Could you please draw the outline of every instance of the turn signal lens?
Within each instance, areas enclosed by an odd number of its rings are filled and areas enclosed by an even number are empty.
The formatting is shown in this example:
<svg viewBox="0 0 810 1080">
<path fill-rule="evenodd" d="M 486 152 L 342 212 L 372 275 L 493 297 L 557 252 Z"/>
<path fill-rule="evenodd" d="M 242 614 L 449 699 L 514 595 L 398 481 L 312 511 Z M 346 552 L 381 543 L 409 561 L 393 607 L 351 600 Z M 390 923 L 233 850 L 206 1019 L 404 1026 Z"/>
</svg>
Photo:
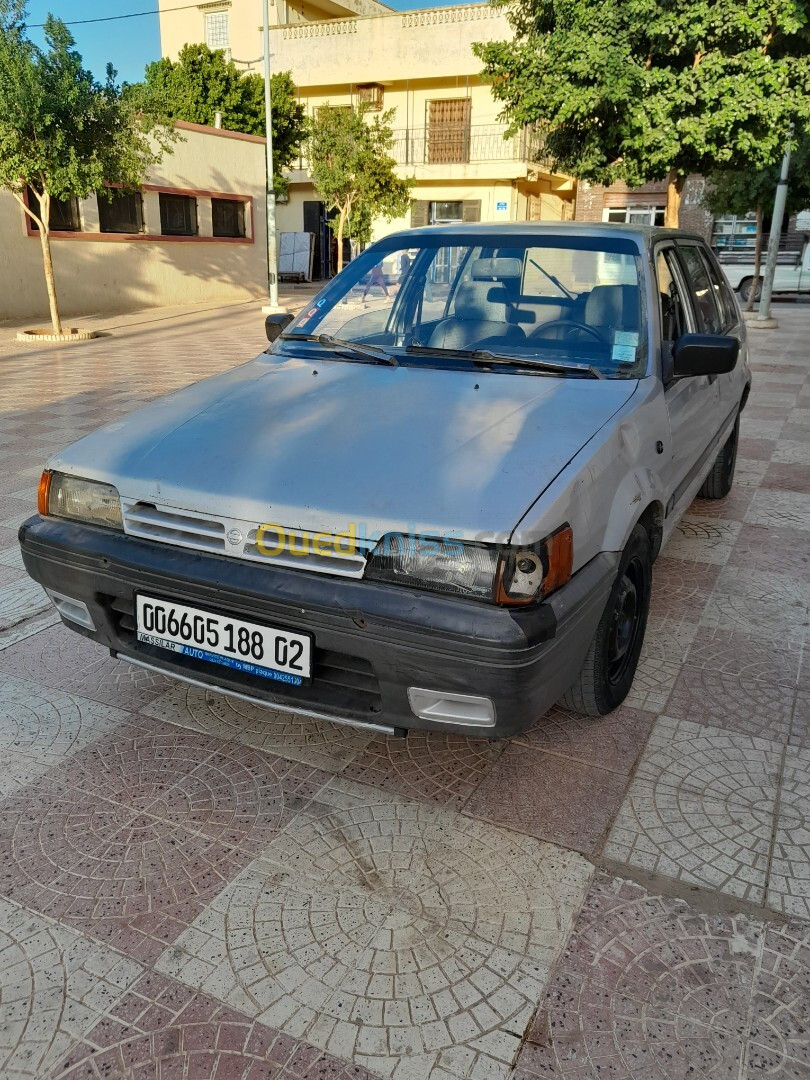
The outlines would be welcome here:
<svg viewBox="0 0 810 1080">
<path fill-rule="evenodd" d="M 569 525 L 565 525 L 534 547 L 511 549 L 502 552 L 498 572 L 496 588 L 496 602 L 509 605 L 525 605 L 547 596 L 563 585 L 571 578 L 573 563 L 573 534 Z"/>
<path fill-rule="evenodd" d="M 548 569 L 543 582 L 542 595 L 546 596 L 568 582 L 572 576 L 573 560 L 573 533 L 570 526 L 565 525 L 546 540 L 546 550 L 548 562 Z"/>
<path fill-rule="evenodd" d="M 38 513 L 42 516 L 47 516 L 49 512 L 49 497 L 52 474 L 49 470 L 43 471 L 39 484 L 37 503 Z"/>
</svg>

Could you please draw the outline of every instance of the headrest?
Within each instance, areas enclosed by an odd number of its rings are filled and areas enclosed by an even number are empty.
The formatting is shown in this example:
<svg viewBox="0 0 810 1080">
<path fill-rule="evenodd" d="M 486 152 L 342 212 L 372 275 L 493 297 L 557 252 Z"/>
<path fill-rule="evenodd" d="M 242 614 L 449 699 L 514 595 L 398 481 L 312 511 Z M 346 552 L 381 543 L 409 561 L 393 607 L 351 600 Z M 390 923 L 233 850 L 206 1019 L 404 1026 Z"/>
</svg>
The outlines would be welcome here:
<svg viewBox="0 0 810 1080">
<path fill-rule="evenodd" d="M 509 279 L 521 279 L 523 268 L 523 262 L 519 258 L 501 257 L 499 258 L 480 258 L 473 261 L 471 272 L 472 280 L 477 281 L 493 280 L 502 281 Z"/>
<path fill-rule="evenodd" d="M 507 292 L 503 285 L 486 282 L 466 281 L 459 286 L 455 298 L 455 317 L 467 321 L 507 322 Z"/>
<path fill-rule="evenodd" d="M 586 301 L 584 313 L 586 322 L 592 326 L 603 326 L 620 327 L 625 330 L 634 331 L 639 329 L 639 287 L 635 285 L 599 285 L 593 287 Z"/>
</svg>

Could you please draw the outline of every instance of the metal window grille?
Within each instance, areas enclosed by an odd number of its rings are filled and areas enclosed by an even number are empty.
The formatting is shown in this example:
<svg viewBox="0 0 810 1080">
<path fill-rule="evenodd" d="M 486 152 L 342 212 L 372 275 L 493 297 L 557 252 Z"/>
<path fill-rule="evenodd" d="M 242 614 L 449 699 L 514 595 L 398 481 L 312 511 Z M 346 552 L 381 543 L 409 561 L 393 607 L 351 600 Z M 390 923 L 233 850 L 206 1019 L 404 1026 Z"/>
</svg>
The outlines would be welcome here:
<svg viewBox="0 0 810 1080">
<path fill-rule="evenodd" d="M 212 209 L 213 235 L 224 237 L 242 237 L 246 236 L 245 227 L 245 205 L 243 201 L 211 198 Z"/>
<path fill-rule="evenodd" d="M 142 198 L 139 193 L 114 195 L 111 199 L 100 196 L 98 200 L 99 224 L 101 232 L 124 233 L 138 233 L 143 232 L 143 215 Z"/>
<path fill-rule="evenodd" d="M 205 15 L 205 30 L 207 46 L 212 49 L 228 49 L 229 43 L 228 12 L 214 12 Z"/>
</svg>

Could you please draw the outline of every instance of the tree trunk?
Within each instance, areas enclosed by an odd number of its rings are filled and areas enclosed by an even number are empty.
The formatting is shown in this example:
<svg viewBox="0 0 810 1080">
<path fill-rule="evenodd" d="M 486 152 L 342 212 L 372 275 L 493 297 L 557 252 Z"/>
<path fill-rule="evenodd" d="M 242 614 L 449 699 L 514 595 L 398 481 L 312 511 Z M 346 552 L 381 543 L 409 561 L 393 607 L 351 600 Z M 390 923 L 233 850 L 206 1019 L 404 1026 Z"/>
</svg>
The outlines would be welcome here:
<svg viewBox="0 0 810 1080">
<path fill-rule="evenodd" d="M 665 226 L 669 228 L 679 228 L 679 214 L 682 194 L 686 177 L 671 169 L 667 178 L 667 199 L 665 215 Z"/>
<path fill-rule="evenodd" d="M 63 330 L 58 305 L 54 275 L 50 239 L 50 227 L 49 223 L 50 197 L 49 192 L 44 192 L 42 196 L 37 195 L 40 205 L 40 218 L 39 229 L 45 275 L 53 333 L 62 335 Z"/>
<path fill-rule="evenodd" d="M 343 237 L 347 211 L 344 205 L 340 211 L 337 235 L 337 244 L 338 248 L 337 257 L 337 273 L 341 272 L 343 268 Z"/>
<path fill-rule="evenodd" d="M 757 284 L 760 275 L 763 235 L 763 220 L 764 216 L 762 203 L 758 202 L 756 208 L 756 235 L 754 257 L 754 270 L 753 281 L 745 307 L 745 311 L 753 311 L 756 295 L 758 291 Z"/>
</svg>

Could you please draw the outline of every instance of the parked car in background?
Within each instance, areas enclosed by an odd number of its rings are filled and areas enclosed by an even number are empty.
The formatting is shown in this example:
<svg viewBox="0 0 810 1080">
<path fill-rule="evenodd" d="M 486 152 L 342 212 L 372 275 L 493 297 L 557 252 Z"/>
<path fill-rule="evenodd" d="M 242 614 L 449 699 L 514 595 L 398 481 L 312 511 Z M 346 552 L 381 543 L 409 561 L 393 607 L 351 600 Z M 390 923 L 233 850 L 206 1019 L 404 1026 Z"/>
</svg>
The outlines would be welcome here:
<svg viewBox="0 0 810 1080">
<path fill-rule="evenodd" d="M 650 607 L 653 561 L 695 495 L 721 499 L 732 485 L 740 414 L 751 387 L 741 311 L 703 240 L 677 231 L 629 226 L 529 223 L 432 227 L 391 235 L 359 255 L 298 317 L 268 317 L 269 350 L 254 361 L 170 395 L 78 441 L 48 462 L 39 489 L 39 512 L 19 530 L 26 569 L 45 587 L 66 624 L 134 664 L 299 713 L 399 734 L 410 728 L 505 737 L 523 729 L 560 698 L 582 714 L 604 715 L 625 700 L 636 670 Z M 367 293 L 368 277 L 396 265 L 400 287 Z"/>
<path fill-rule="evenodd" d="M 779 252 L 774 279 L 773 291 L 777 293 L 789 293 L 810 292 L 810 240 L 806 240 L 800 250 Z M 755 267 L 751 257 L 730 254 L 724 257 L 721 253 L 720 264 L 732 289 L 738 290 L 743 300 L 747 301 L 753 290 L 756 299 L 759 299 L 764 273 L 766 253 L 763 252 L 760 274 L 755 277 Z"/>
</svg>

